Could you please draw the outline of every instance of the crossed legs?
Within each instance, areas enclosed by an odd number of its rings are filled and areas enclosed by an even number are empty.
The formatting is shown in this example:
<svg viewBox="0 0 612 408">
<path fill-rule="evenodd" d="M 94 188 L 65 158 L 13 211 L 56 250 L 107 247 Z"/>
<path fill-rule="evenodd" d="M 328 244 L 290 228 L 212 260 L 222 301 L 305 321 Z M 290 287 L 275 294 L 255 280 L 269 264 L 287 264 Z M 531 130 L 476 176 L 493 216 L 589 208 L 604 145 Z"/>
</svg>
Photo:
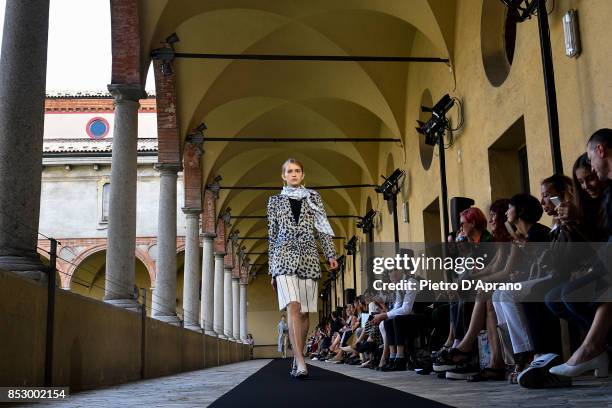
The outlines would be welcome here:
<svg viewBox="0 0 612 408">
<path fill-rule="evenodd" d="M 571 357 L 567 363 L 570 365 L 576 365 L 584 362 L 596 357 L 604 351 L 606 346 L 606 339 L 609 332 L 612 327 L 612 303 L 603 303 L 598 307 L 592 324 L 582 344 Z"/>
</svg>

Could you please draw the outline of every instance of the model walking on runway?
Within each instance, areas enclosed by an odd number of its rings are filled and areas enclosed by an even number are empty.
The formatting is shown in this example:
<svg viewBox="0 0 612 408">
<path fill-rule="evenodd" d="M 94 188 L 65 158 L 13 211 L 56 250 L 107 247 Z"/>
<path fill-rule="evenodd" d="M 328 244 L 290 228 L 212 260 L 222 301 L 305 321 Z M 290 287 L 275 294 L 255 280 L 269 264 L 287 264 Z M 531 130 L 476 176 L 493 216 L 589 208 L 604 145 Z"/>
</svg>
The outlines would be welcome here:
<svg viewBox="0 0 612 408">
<path fill-rule="evenodd" d="M 277 292 L 280 311 L 287 307 L 289 336 L 294 354 L 291 375 L 296 378 L 306 378 L 309 374 L 302 354 L 309 328 L 309 313 L 316 313 L 318 300 L 318 281 L 321 276 L 318 250 L 315 242 L 318 237 L 325 257 L 331 269 L 337 269 L 336 253 L 332 240 L 334 233 L 327 219 L 322 200 L 318 192 L 307 189 L 302 184 L 305 176 L 303 166 L 297 159 L 288 159 L 282 166 L 281 176 L 284 181 L 284 186 L 281 193 L 270 197 L 267 210 L 269 242 L 269 272 L 272 276 L 272 285 Z"/>
</svg>

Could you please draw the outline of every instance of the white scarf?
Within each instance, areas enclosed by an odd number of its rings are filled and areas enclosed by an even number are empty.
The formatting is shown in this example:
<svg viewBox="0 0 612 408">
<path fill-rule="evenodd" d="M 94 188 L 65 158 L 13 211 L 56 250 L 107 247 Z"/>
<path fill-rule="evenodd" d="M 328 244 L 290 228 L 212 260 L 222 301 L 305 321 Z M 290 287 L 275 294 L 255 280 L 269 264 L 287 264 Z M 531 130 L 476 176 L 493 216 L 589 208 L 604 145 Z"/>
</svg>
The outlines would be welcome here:
<svg viewBox="0 0 612 408">
<path fill-rule="evenodd" d="M 315 219 L 315 227 L 318 232 L 327 234 L 333 237 L 334 233 L 332 228 L 328 221 L 323 207 L 318 205 L 313 198 L 314 192 L 307 189 L 303 186 L 296 187 L 284 186 L 281 194 L 290 198 L 302 200 L 305 198 L 310 208 L 314 211 Z"/>
</svg>

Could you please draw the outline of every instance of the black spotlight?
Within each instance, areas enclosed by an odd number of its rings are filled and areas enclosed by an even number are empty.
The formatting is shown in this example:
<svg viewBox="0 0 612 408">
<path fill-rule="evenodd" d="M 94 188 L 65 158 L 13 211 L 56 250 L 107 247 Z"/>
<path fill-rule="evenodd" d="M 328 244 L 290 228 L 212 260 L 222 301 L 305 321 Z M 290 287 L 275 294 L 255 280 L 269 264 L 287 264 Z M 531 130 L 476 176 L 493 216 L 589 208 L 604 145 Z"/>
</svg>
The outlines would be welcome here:
<svg viewBox="0 0 612 408">
<path fill-rule="evenodd" d="M 501 0 L 508 9 L 508 10 L 518 22 L 522 22 L 526 20 L 531 18 L 535 13 L 538 5 L 538 1 L 546 1 L 544 0 Z"/>
<path fill-rule="evenodd" d="M 203 133 L 207 128 L 207 126 L 202 122 L 196 127 L 196 131 L 200 133 Z"/>
<path fill-rule="evenodd" d="M 354 234 L 353 236 L 344 246 L 344 247 L 349 255 L 356 253 L 357 238 Z"/>
<path fill-rule="evenodd" d="M 399 186 L 398 185 L 401 178 L 405 175 L 404 171 L 398 168 L 388 177 L 381 176 L 385 181 L 379 186 L 375 188 L 375 192 L 383 194 L 385 200 L 391 199 L 393 195 L 397 194 L 399 190 Z"/>
<path fill-rule="evenodd" d="M 167 37 L 165 41 L 171 46 L 176 43 L 180 41 L 180 40 L 177 34 L 176 33 L 172 33 L 171 35 Z"/>
<path fill-rule="evenodd" d="M 421 121 L 417 121 L 419 125 L 416 129 L 418 133 L 425 135 L 425 143 L 434 147 L 444 134 L 444 133 L 449 127 L 448 120 L 445 115 L 454 105 L 454 100 L 447 94 L 442 97 L 442 99 L 431 109 L 432 113 L 431 118 L 426 123 Z"/>
<path fill-rule="evenodd" d="M 175 32 L 166 38 L 165 42 L 169 45 L 162 48 L 154 49 L 151 53 L 151 58 L 162 61 L 161 68 L 162 73 L 164 76 L 173 75 L 173 70 L 172 62 L 175 57 L 175 51 L 172 45 L 179 41 L 179 38 Z"/>
<path fill-rule="evenodd" d="M 372 209 L 367 212 L 367 213 L 364 217 L 360 217 L 360 220 L 361 221 L 357 222 L 357 227 L 361 229 L 365 233 L 369 233 L 373 228 L 373 222 L 376 211 Z"/>
</svg>

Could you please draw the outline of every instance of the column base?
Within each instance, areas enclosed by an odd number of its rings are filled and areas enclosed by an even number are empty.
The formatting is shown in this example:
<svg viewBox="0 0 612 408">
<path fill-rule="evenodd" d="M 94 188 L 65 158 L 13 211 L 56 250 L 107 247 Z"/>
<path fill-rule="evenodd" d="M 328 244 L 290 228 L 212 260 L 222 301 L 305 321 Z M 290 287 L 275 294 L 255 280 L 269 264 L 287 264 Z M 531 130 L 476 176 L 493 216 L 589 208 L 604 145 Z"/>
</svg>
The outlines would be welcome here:
<svg viewBox="0 0 612 408">
<path fill-rule="evenodd" d="M 104 299 L 104 302 L 112 305 L 118 307 L 133 311 L 140 312 L 141 308 L 141 305 L 135 300 L 137 299 Z"/>
<path fill-rule="evenodd" d="M 204 334 L 212 337 L 217 337 L 217 333 L 211 330 L 205 330 Z"/>
<path fill-rule="evenodd" d="M 180 326 L 180 321 L 176 315 L 153 315 L 152 317 L 157 320 L 162 321 L 166 323 L 171 324 L 176 326 Z"/>
<path fill-rule="evenodd" d="M 199 325 L 195 324 L 188 324 L 190 323 L 184 325 L 185 330 L 186 329 L 194 331 L 201 333 L 202 332 L 202 328 Z"/>
<path fill-rule="evenodd" d="M 223 340 L 227 340 L 227 337 L 223 334 L 217 334 L 217 336 L 218 338 Z"/>
<path fill-rule="evenodd" d="M 47 280 L 47 275 L 46 268 L 40 261 L 40 259 L 28 256 L 12 256 L 0 256 L 0 269 L 13 272 L 22 277 L 34 280 L 46 282 Z"/>
</svg>

